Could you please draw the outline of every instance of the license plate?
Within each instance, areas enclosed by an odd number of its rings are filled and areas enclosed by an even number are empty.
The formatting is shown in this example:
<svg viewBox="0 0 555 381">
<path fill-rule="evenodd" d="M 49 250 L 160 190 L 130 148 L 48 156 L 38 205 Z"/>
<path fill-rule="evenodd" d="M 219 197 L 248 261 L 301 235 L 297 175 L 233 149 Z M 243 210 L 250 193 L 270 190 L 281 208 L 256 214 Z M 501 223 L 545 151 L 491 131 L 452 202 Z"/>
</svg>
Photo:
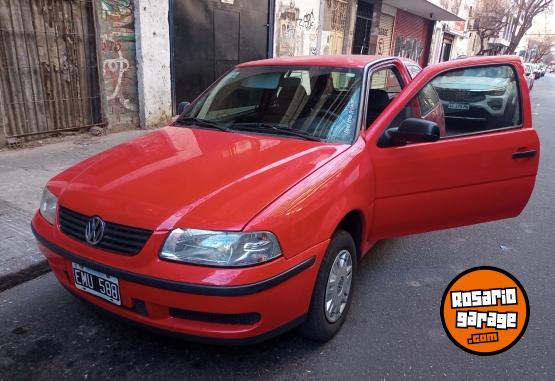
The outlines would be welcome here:
<svg viewBox="0 0 555 381">
<path fill-rule="evenodd" d="M 465 103 L 449 103 L 448 105 L 448 109 L 459 110 L 466 110 L 466 111 L 470 109 L 470 105 L 469 105 Z"/>
<path fill-rule="evenodd" d="M 80 265 L 72 262 L 74 277 L 74 281 L 76 288 L 99 297 L 117 305 L 121 305 L 121 301 L 119 289 L 119 282 L 117 278 Z"/>
</svg>

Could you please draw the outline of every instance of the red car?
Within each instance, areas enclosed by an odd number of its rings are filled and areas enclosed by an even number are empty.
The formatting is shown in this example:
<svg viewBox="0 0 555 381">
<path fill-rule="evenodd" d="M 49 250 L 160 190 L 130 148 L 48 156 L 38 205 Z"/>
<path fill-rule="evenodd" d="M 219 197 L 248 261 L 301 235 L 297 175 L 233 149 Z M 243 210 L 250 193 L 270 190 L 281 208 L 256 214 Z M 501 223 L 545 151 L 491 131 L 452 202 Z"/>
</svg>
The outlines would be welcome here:
<svg viewBox="0 0 555 381">
<path fill-rule="evenodd" d="M 106 311 L 147 328 L 204 341 L 245 342 L 261 341 L 298 325 L 305 336 L 322 341 L 331 339 L 343 324 L 352 299 L 357 265 L 379 239 L 515 217 L 523 210 L 533 190 L 539 161 L 539 139 L 532 125 L 529 91 L 519 57 L 485 57 L 455 60 L 421 69 L 415 63 L 394 57 L 358 56 L 317 56 L 265 60 L 237 65 L 185 108 L 174 124 L 106 151 L 69 168 L 48 182 L 32 227 L 40 247 L 60 283 L 77 296 Z M 501 75 L 504 81 L 487 80 L 475 87 L 475 76 Z M 446 78 L 456 78 L 458 86 L 442 87 Z"/>
</svg>

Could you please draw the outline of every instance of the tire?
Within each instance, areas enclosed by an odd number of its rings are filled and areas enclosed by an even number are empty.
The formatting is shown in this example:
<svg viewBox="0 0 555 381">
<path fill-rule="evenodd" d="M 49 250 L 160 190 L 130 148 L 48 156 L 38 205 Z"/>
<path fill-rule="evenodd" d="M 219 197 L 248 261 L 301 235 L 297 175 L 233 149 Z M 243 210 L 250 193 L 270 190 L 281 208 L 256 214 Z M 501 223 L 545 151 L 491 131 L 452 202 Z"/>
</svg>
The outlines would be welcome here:
<svg viewBox="0 0 555 381">
<path fill-rule="evenodd" d="M 353 296 L 354 287 L 357 264 L 356 247 L 353 239 L 351 235 L 345 231 L 339 229 L 333 236 L 327 249 L 323 260 L 319 270 L 313 293 L 307 318 L 299 330 L 304 337 L 321 342 L 330 341 L 340 329 L 346 318 Z M 326 296 L 326 292 L 332 269 L 335 263 L 334 275 L 336 281 L 332 283 L 338 283 L 343 297 L 339 296 L 335 300 L 344 299 L 345 290 L 347 294 L 345 303 L 337 303 L 344 308 L 335 309 L 331 308 L 326 313 L 326 297 L 333 295 L 338 295 L 331 292 Z M 347 256 L 350 256 L 350 273 L 349 269 Z M 350 284 L 347 283 L 349 278 L 348 274 L 350 274 Z M 332 288 L 337 292 L 337 287 Z"/>
</svg>

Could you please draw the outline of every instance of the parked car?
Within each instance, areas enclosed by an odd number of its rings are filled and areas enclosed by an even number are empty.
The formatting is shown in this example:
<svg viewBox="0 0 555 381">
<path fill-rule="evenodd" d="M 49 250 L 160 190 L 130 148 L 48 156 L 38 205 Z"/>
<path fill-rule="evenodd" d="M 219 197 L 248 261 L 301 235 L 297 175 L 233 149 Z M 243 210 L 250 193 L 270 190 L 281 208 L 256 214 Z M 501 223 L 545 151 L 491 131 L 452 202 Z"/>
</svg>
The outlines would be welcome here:
<svg viewBox="0 0 555 381">
<path fill-rule="evenodd" d="M 545 76 L 545 75 L 547 71 L 547 66 L 545 64 L 541 63 L 542 64 L 539 64 L 540 75 L 541 77 Z"/>
<path fill-rule="evenodd" d="M 550 73 L 554 73 L 555 71 L 555 65 L 551 65 L 550 68 Z"/>
<path fill-rule="evenodd" d="M 528 84 L 528 88 L 531 90 L 533 88 L 535 77 L 533 72 L 533 68 L 532 64 L 528 63 L 524 63 L 525 75 Z"/>
<path fill-rule="evenodd" d="M 451 118 L 465 121 L 460 124 L 467 128 L 473 128 L 477 124 L 480 129 L 483 123 L 492 126 L 504 125 L 511 122 L 505 119 L 514 117 L 514 110 L 518 107 L 517 84 L 513 79 L 513 71 L 510 67 L 491 66 L 493 67 L 471 68 L 454 72 L 443 76 L 433 83 L 441 98 L 445 112 L 445 118 Z M 474 119 L 468 120 L 469 114 Z"/>
<path fill-rule="evenodd" d="M 540 79 L 542 75 L 541 74 L 541 70 L 539 64 L 532 64 L 533 66 L 533 71 L 535 80 Z"/>
<path fill-rule="evenodd" d="M 183 111 L 173 124 L 105 151 L 61 172 L 46 184 L 40 206 L 32 221 L 32 230 L 58 281 L 74 295 L 116 316 L 155 331 L 206 342 L 247 343 L 263 340 L 299 325 L 301 334 L 318 341 L 330 340 L 344 324 L 356 287 L 355 271 L 377 240 L 519 216 L 527 203 L 534 186 L 539 160 L 539 139 L 532 125 L 531 108 L 522 64 L 517 57 L 480 57 L 449 61 L 417 70 L 415 63 L 401 58 L 357 55 L 277 58 L 240 64 L 226 74 L 190 104 L 183 104 Z M 505 124 L 486 122 L 473 131 L 462 129 L 460 124 L 473 123 L 476 93 L 499 102 Z M 504 92 L 514 94 L 517 108 L 508 107 Z M 485 88 L 472 79 L 481 72 Z M 497 70 L 505 75 L 496 81 Z"/>
</svg>

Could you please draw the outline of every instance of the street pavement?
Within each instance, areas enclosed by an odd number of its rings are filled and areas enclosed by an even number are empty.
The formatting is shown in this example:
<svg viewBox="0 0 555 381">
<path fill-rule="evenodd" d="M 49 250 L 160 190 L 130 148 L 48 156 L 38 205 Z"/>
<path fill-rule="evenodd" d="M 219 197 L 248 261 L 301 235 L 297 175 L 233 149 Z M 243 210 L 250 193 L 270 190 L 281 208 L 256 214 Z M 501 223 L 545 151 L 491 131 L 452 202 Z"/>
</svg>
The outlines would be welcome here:
<svg viewBox="0 0 555 381">
<path fill-rule="evenodd" d="M 194 379 L 243 379 L 258 378 L 282 380 L 299 379 L 423 379 L 552 380 L 555 376 L 555 257 L 555 94 L 555 74 L 536 81 L 532 95 L 534 122 L 543 143 L 539 174 L 533 196 L 522 215 L 513 219 L 389 240 L 379 243 L 361 263 L 357 276 L 356 292 L 349 316 L 341 332 L 329 343 L 319 344 L 303 339 L 293 331 L 259 345 L 243 347 L 218 347 L 175 340 L 142 331 L 104 316 L 72 297 L 49 274 L 0 293 L 0 380 L 59 379 L 145 379 L 149 380 Z M 460 350 L 446 337 L 441 324 L 439 310 L 443 290 L 456 275 L 467 268 L 488 265 L 504 268 L 518 278 L 527 292 L 531 308 L 527 331 L 520 341 L 507 352 L 487 357 L 473 355 Z"/>
<path fill-rule="evenodd" d="M 50 178 L 70 166 L 96 153 L 103 151 L 110 147 L 148 132 L 147 130 L 133 130 L 96 137 L 85 134 L 74 136 L 66 136 L 62 141 L 37 147 L 11 151 L 0 151 L 0 226 L 4 227 L 0 231 L 0 291 L 27 279 L 32 279 L 35 275 L 43 273 L 49 269 L 43 257 L 38 251 L 30 227 L 31 217 L 38 207 L 43 187 Z"/>
</svg>

